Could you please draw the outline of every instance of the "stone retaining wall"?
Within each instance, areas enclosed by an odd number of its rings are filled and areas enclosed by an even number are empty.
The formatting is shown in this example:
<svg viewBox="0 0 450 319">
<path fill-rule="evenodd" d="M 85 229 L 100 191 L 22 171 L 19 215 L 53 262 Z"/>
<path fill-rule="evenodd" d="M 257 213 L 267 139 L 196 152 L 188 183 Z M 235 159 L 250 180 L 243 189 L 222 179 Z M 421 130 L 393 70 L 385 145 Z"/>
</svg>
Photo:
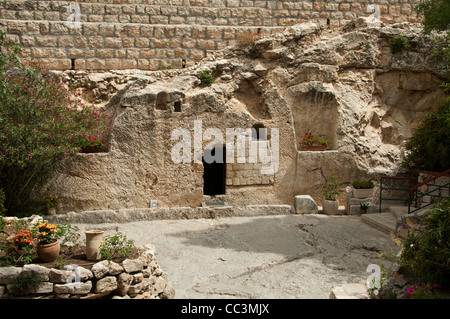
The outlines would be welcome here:
<svg viewBox="0 0 450 319">
<path fill-rule="evenodd" d="M 79 2 L 65 1 L 9 0 L 0 0 L 0 30 L 6 31 L 9 39 L 23 47 L 23 56 L 42 60 L 52 69 L 87 69 L 98 70 L 131 69 L 156 70 L 170 68 L 181 68 L 189 66 L 202 59 L 211 51 L 218 50 L 231 45 L 248 43 L 255 39 L 281 31 L 284 27 L 305 22 L 315 22 L 332 28 L 344 25 L 357 17 L 375 14 L 385 23 L 409 22 L 414 23 L 418 20 L 413 8 L 420 0 L 359 0 L 331 0 L 327 1 L 299 0 L 284 1 L 240 0 L 94 0 Z M 370 7 L 373 3 L 377 5 L 376 12 Z"/>
<path fill-rule="evenodd" d="M 28 291 L 20 297 L 35 298 L 89 299 L 102 298 L 125 299 L 133 298 L 138 299 L 174 299 L 175 291 L 171 283 L 167 280 L 166 275 L 153 257 L 154 250 L 151 245 L 146 245 L 139 248 L 141 252 L 139 258 L 125 260 L 121 263 L 102 261 L 94 264 L 90 270 L 82 266 L 68 266 L 68 270 L 61 270 L 33 264 L 29 264 L 22 267 L 0 267 L 0 298 L 19 298 L 12 293 L 12 284 L 20 273 L 26 271 L 32 271 L 42 275 L 44 280 L 36 291 Z"/>
</svg>

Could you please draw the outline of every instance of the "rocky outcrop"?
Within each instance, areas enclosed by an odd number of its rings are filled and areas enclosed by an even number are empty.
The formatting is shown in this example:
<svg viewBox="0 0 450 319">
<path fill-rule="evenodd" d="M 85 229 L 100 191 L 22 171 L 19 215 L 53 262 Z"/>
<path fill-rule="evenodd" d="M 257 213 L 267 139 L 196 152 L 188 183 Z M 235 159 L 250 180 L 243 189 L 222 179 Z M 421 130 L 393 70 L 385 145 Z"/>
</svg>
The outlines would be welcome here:
<svg viewBox="0 0 450 319">
<path fill-rule="evenodd" d="M 227 161 L 224 180 L 217 179 L 217 183 L 225 183 L 226 202 L 231 205 L 266 204 L 293 204 L 294 196 L 300 194 L 310 195 L 320 206 L 322 199 L 320 191 L 322 177 L 340 170 L 346 179 L 375 178 L 380 174 L 396 174 L 403 155 L 402 145 L 422 116 L 431 110 L 443 95 L 438 86 L 445 72 L 434 64 L 429 53 L 431 40 L 421 34 L 420 27 L 407 24 L 374 27 L 361 18 L 340 29 L 328 30 L 317 24 L 295 25 L 273 36 L 242 46 L 225 48 L 190 69 L 153 73 L 139 72 L 131 73 L 110 71 L 117 80 L 108 79 L 92 100 L 107 100 L 105 107 L 112 115 L 112 127 L 107 152 L 92 154 L 79 154 L 73 163 L 63 165 L 49 187 L 60 195 L 62 204 L 58 212 L 149 207 L 150 200 L 158 200 L 158 207 L 199 206 L 203 200 L 204 166 L 201 161 L 203 149 L 220 145 L 229 150 L 233 145 L 216 138 L 219 131 L 224 138 L 228 128 L 266 127 L 269 151 L 274 151 L 276 129 L 278 134 L 277 167 L 273 175 L 260 174 L 261 163 L 252 163 L 246 158 L 234 157 L 234 162 Z M 300 152 L 299 145 L 306 131 L 330 140 L 329 150 L 322 152 Z M 408 38 L 409 47 L 395 54 L 391 52 L 390 41 L 396 34 Z M 181 140 L 190 143 L 182 163 L 174 163 L 174 149 Z M 210 70 L 216 82 L 210 87 L 201 86 L 197 76 L 204 70 Z M 79 79 L 80 84 L 88 76 L 99 90 L 101 82 L 92 81 L 96 76 L 87 73 L 81 76 L 75 71 L 68 71 L 65 76 Z M 203 137 L 200 152 L 194 148 L 194 140 Z M 173 135 L 177 128 L 183 135 Z M 194 135 L 199 128 L 202 135 Z"/>
</svg>

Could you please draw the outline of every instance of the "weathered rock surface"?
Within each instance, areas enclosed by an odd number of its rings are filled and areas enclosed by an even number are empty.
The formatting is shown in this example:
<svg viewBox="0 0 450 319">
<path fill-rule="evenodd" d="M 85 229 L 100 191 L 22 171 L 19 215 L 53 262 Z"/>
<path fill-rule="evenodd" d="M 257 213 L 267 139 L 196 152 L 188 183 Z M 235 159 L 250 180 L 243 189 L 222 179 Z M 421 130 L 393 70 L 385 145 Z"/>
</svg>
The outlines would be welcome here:
<svg viewBox="0 0 450 319">
<path fill-rule="evenodd" d="M 174 163 L 172 151 L 180 140 L 171 137 L 175 129 L 184 129 L 194 143 L 195 121 L 200 121 L 203 134 L 202 148 L 227 144 L 222 140 L 205 138 L 207 128 L 217 128 L 224 138 L 227 128 L 249 128 L 261 124 L 272 134 L 274 128 L 279 130 L 279 164 L 274 175 L 261 175 L 255 163 L 226 162 L 226 200 L 229 205 L 268 204 L 291 204 L 295 195 L 308 194 L 320 205 L 322 200 L 320 189 L 322 176 L 340 170 L 347 179 L 373 178 L 380 174 L 395 174 L 403 155 L 402 145 L 422 115 L 430 111 L 443 95 L 438 87 L 444 71 L 432 63 L 429 53 L 430 39 L 421 35 L 421 29 L 408 24 L 372 27 L 362 18 L 339 30 L 326 30 L 315 24 L 295 25 L 271 37 L 258 40 L 246 46 L 227 48 L 202 62 L 197 68 L 170 72 L 136 73 L 87 74 L 77 79 L 80 83 L 87 77 L 86 84 L 104 81 L 121 83 L 105 107 L 112 116 L 112 126 L 107 153 L 81 154 L 72 163 L 64 165 L 48 187 L 62 198 L 59 212 L 98 210 L 113 210 L 149 207 L 150 200 L 158 199 L 158 207 L 199 207 L 203 200 L 203 176 L 202 153 L 190 152 L 186 163 Z M 298 146 L 306 131 L 330 140 L 329 152 L 301 152 Z M 392 54 L 389 44 L 391 37 L 401 34 L 407 38 L 410 46 L 402 52 Z M 203 70 L 211 70 L 216 82 L 210 87 L 202 87 L 197 77 Z M 68 76 L 77 76 L 73 71 Z"/>
</svg>

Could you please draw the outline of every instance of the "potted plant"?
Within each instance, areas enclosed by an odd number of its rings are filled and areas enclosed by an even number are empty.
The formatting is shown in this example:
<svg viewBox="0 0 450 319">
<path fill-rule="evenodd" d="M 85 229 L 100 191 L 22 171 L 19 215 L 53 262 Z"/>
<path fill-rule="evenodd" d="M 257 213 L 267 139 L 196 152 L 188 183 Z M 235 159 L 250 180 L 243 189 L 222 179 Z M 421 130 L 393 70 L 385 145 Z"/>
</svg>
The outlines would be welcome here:
<svg viewBox="0 0 450 319">
<path fill-rule="evenodd" d="M 364 214 L 366 213 L 368 208 L 369 208 L 369 205 L 365 203 L 361 203 L 360 206 L 360 214 Z"/>
<path fill-rule="evenodd" d="M 337 172 L 329 176 L 325 175 L 323 179 L 323 184 L 321 190 L 324 197 L 323 204 L 323 213 L 330 215 L 334 215 L 338 214 L 339 202 L 336 196 L 343 192 L 342 187 L 344 183 L 342 176 L 340 171 Z"/>
<path fill-rule="evenodd" d="M 41 198 L 42 203 L 44 204 L 47 210 L 46 213 L 48 215 L 55 215 L 56 213 L 56 207 L 60 204 L 60 200 L 55 194 L 55 193 L 50 194 L 52 195 L 45 196 Z"/>
<path fill-rule="evenodd" d="M 352 183 L 353 198 L 368 198 L 372 197 L 373 193 L 373 189 L 374 185 L 372 181 L 371 180 L 367 180 L 361 179 L 362 180 L 357 180 L 353 182 Z"/>
<path fill-rule="evenodd" d="M 314 151 L 327 150 L 329 143 L 329 141 L 325 139 L 321 139 L 313 135 L 312 132 L 310 132 L 305 134 L 305 136 L 301 142 L 299 143 L 301 147 L 301 150 L 306 151 Z"/>
<path fill-rule="evenodd" d="M 60 243 L 56 237 L 57 231 L 57 227 L 47 222 L 41 222 L 37 224 L 38 235 L 37 236 L 38 241 L 37 248 L 37 253 L 40 260 L 44 262 L 51 262 L 55 261 L 58 257 L 60 252 Z"/>
<path fill-rule="evenodd" d="M 103 149 L 103 140 L 99 139 L 95 137 L 89 137 L 91 138 L 87 139 L 78 140 L 76 144 L 79 148 L 81 153 L 94 153 L 101 152 Z"/>
<path fill-rule="evenodd" d="M 20 230 L 14 235 L 10 236 L 7 240 L 11 242 L 9 253 L 14 254 L 16 260 L 20 261 L 23 255 L 29 255 L 33 254 L 34 247 L 33 244 L 33 233 L 29 230 Z"/>
</svg>

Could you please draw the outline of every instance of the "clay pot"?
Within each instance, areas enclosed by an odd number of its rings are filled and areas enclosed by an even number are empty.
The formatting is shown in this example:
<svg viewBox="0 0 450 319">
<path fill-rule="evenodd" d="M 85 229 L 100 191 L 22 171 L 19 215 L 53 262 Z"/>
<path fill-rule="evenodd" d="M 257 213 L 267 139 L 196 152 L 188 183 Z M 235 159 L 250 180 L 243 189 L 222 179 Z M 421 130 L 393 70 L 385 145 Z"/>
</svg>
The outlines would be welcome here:
<svg viewBox="0 0 450 319">
<path fill-rule="evenodd" d="M 99 248 L 102 242 L 103 238 L 103 234 L 104 232 L 100 230 L 91 230 L 85 232 L 86 238 L 86 254 L 87 260 L 93 261 L 97 261 L 101 258 L 100 254 L 100 250 Z"/>
<path fill-rule="evenodd" d="M 58 240 L 55 240 L 54 242 L 47 244 L 40 244 L 40 242 L 37 246 L 37 254 L 39 258 L 42 262 L 52 262 L 56 260 L 59 256 L 60 252 L 60 244 Z"/>
<path fill-rule="evenodd" d="M 301 145 L 301 150 L 304 151 L 321 151 L 326 150 L 329 148 L 325 145 L 314 145 L 310 146 L 306 145 Z"/>
</svg>

